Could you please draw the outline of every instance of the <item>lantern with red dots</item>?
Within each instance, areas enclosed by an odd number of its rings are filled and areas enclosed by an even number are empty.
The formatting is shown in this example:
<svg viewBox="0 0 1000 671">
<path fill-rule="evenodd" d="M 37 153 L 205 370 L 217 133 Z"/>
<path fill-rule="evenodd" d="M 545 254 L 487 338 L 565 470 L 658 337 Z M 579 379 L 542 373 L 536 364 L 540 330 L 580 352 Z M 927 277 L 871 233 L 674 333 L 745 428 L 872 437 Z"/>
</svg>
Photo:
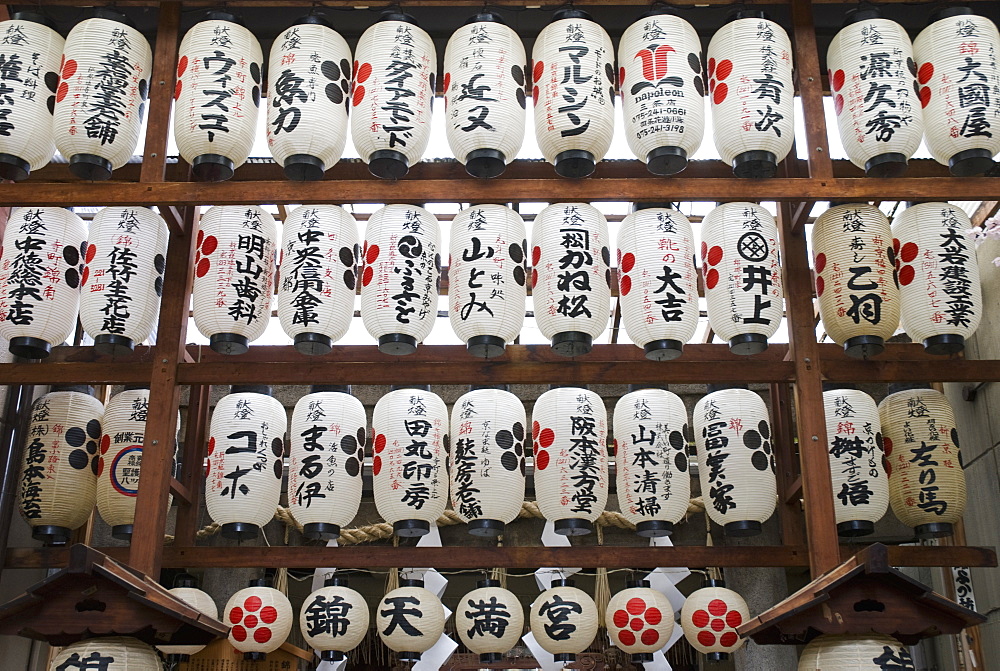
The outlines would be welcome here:
<svg viewBox="0 0 1000 671">
<path fill-rule="evenodd" d="M 233 647 L 244 654 L 244 659 L 257 661 L 266 659 L 267 653 L 277 650 L 286 640 L 291 630 L 294 614 L 288 598 L 281 592 L 271 587 L 271 579 L 251 579 L 249 587 L 241 590 L 232 595 L 226 605 L 224 612 L 224 622 L 231 627 L 228 638 Z"/>
<path fill-rule="evenodd" d="M 130 637 L 103 636 L 86 639 L 58 649 L 53 655 L 51 663 L 47 668 L 56 671 L 93 668 L 99 671 L 148 671 L 162 668 L 162 662 L 155 649 L 140 640 Z"/>
<path fill-rule="evenodd" d="M 915 669 L 909 648 L 893 637 L 869 633 L 863 634 L 822 635 L 811 640 L 804 648 L 797 667 L 798 671 L 884 671 L 888 669 L 898 669 L 905 671 Z"/>
<path fill-rule="evenodd" d="M 682 608 L 680 622 L 686 639 L 696 650 L 707 655 L 709 661 L 720 661 L 728 659 L 729 654 L 739 649 L 744 643 L 735 629 L 749 619 L 749 610 L 745 601 L 737 592 L 726 588 L 722 580 L 709 579 L 704 582 L 702 587 L 687 597 Z"/>
<path fill-rule="evenodd" d="M 584 591 L 576 587 L 573 580 L 560 579 L 552 581 L 550 589 L 543 591 L 530 606 L 529 616 L 530 630 L 538 644 L 547 652 L 554 654 L 554 662 L 574 662 L 577 654 L 587 649 L 593 641 L 598 629 L 598 609 L 593 599 Z"/>
<path fill-rule="evenodd" d="M 444 631 L 445 621 L 444 606 L 435 594 L 424 588 L 424 580 L 404 579 L 400 581 L 400 587 L 387 593 L 378 604 L 376 611 L 376 626 L 380 639 L 390 649 L 397 652 L 400 660 L 404 662 L 412 662 L 419 661 L 422 653 L 427 651 L 437 643 Z"/>
<path fill-rule="evenodd" d="M 306 597 L 299 612 L 299 622 L 300 630 L 307 643 L 316 650 L 323 661 L 334 662 L 346 659 L 346 654 L 360 644 L 368 630 L 370 615 L 367 603 L 363 596 L 349 587 L 346 578 L 331 577 L 325 580 L 323 586 Z M 338 617 L 331 617 L 331 613 L 337 613 Z"/>
<path fill-rule="evenodd" d="M 186 603 L 212 619 L 219 619 L 219 611 L 213 599 L 210 595 L 198 588 L 198 582 L 196 578 L 188 574 L 181 574 L 175 582 L 175 587 L 169 590 L 170 594 Z M 206 645 L 158 645 L 157 649 L 166 655 L 168 663 L 188 661 L 190 657 L 204 649 Z"/>
<path fill-rule="evenodd" d="M 463 644 L 471 651 L 478 654 L 480 663 L 497 663 L 503 661 L 504 654 L 516 645 L 522 633 L 524 622 L 523 609 L 517 596 L 508 590 L 501 587 L 500 580 L 483 580 L 477 582 L 477 589 L 466 594 L 460 599 L 455 614 L 455 628 Z"/>
<path fill-rule="evenodd" d="M 614 645 L 623 651 L 631 654 L 631 662 L 636 663 L 652 662 L 654 652 L 663 648 L 669 640 L 674 628 L 674 613 L 669 600 L 662 592 L 650 588 L 650 582 L 645 580 L 627 582 L 627 589 L 617 593 L 611 598 L 607 606 L 605 619 L 611 641 Z"/>
</svg>

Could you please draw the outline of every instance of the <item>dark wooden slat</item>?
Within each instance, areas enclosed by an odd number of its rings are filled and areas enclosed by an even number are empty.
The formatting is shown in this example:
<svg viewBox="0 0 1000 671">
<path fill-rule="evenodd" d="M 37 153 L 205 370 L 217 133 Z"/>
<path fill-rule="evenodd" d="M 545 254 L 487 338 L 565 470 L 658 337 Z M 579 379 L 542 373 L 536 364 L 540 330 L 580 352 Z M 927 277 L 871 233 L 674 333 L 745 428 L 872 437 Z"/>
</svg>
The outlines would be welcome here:
<svg viewBox="0 0 1000 671">
<path fill-rule="evenodd" d="M 358 7 L 358 0 L 229 0 L 225 6 L 238 7 L 325 7 L 348 8 Z M 471 0 L 407 0 L 406 7 L 482 7 L 482 3 Z M 157 0 L 87 0 L 87 6 L 152 7 L 162 3 Z M 635 0 L 576 0 L 574 4 L 584 6 L 612 6 L 648 8 L 649 3 Z M 540 3 L 536 0 L 494 0 L 489 4 L 497 6 L 536 8 L 543 7 L 554 7 L 556 3 Z M 671 0 L 670 4 L 688 7 L 732 6 L 733 2 L 703 2 L 703 0 Z M 185 0 L 184 6 L 192 8 L 201 7 L 218 7 L 219 3 L 214 0 Z M 61 6 L 80 6 L 81 0 L 49 0 L 46 4 Z M 787 0 L 756 0 L 755 4 L 766 5 L 787 4 Z M 813 0 L 811 4 L 844 4 L 843 0 Z M 912 0 L 883 0 L 879 4 L 912 3 Z M 967 0 L 974 3 L 986 2 L 992 0 Z"/>
<path fill-rule="evenodd" d="M 982 226 L 986 220 L 994 216 L 1000 208 L 1000 201 L 996 200 L 982 202 L 970 218 L 973 226 Z"/>
<path fill-rule="evenodd" d="M 145 182 L 163 182 L 165 177 L 166 156 L 170 126 L 171 112 L 177 67 L 178 47 L 181 13 L 181 2 L 162 2 L 159 7 L 156 42 L 149 88 L 149 112 L 140 181 Z"/>
<path fill-rule="evenodd" d="M 207 385 L 195 385 L 190 388 L 186 430 L 181 463 L 181 480 L 188 489 L 189 497 L 187 504 L 183 504 L 178 507 L 174 534 L 180 546 L 194 545 L 197 531 L 200 527 L 200 506 L 204 493 L 204 471 L 202 467 L 208 418 L 211 387 Z"/>
<path fill-rule="evenodd" d="M 792 0 L 794 59 L 798 90 L 802 105 L 807 148 L 809 176 L 815 179 L 825 179 L 833 177 L 833 168 L 830 157 L 823 103 L 823 92 L 812 6 L 811 0 Z"/>
<path fill-rule="evenodd" d="M 122 384 L 147 382 L 150 378 L 151 364 L 119 363 L 88 363 L 54 364 L 13 363 L 0 365 L 0 384 L 58 384 L 71 383 Z"/>
<path fill-rule="evenodd" d="M 772 431 L 772 446 L 775 451 L 777 489 L 779 493 L 786 492 L 800 476 L 794 442 L 794 425 L 792 419 L 792 400 L 788 383 L 771 383 L 770 388 Z M 805 529 L 802 507 L 797 496 L 792 499 L 781 496 L 778 507 L 782 529 L 782 542 L 787 545 L 805 544 Z"/>
<path fill-rule="evenodd" d="M 191 498 L 191 490 L 184 484 L 175 478 L 171 478 L 169 484 L 169 490 L 172 495 L 178 499 L 178 503 L 189 505 Z"/>
</svg>

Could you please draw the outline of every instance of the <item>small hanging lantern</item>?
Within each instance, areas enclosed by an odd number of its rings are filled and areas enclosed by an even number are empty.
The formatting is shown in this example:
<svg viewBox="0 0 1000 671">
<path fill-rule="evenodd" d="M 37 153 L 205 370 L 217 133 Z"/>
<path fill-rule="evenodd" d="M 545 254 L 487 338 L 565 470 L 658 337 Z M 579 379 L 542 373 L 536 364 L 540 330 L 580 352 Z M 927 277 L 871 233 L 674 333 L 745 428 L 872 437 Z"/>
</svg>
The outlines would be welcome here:
<svg viewBox="0 0 1000 671">
<path fill-rule="evenodd" d="M 653 661 L 653 653 L 663 648 L 669 640 L 674 628 L 674 613 L 670 602 L 662 592 L 651 589 L 649 580 L 627 581 L 627 588 L 615 594 L 608 603 L 605 617 L 611 642 L 617 647 L 630 655 L 632 663 L 645 663 Z"/>
<path fill-rule="evenodd" d="M 275 266 L 275 247 L 278 237 L 274 218 L 262 208 L 255 206 L 212 206 L 202 216 L 198 227 L 193 290 L 193 317 L 198 330 L 210 339 L 210 346 L 216 352 L 235 355 L 248 352 L 250 342 L 260 337 L 269 323 Z"/>
<path fill-rule="evenodd" d="M 471 18 L 451 36 L 445 51 L 444 74 L 444 91 L 447 139 L 454 156 L 466 166 L 467 172 L 474 177 L 491 178 L 502 174 L 508 162 L 516 157 L 524 138 L 526 101 L 525 86 L 528 72 L 524 47 L 518 34 L 507 26 L 498 14 L 484 10 Z"/>
<path fill-rule="evenodd" d="M 691 226 L 686 217 L 678 211 L 664 207 L 637 207 L 622 221 L 618 234 L 619 293 L 622 321 L 630 338 L 644 350 L 648 359 L 662 361 L 680 357 L 685 343 L 693 337 L 698 326 L 699 306 Z"/>
<path fill-rule="evenodd" d="M 497 388 L 474 388 L 456 400 L 451 417 L 451 434 L 455 439 L 454 449 L 449 454 L 452 506 L 461 519 L 468 524 L 468 533 L 479 536 L 498 536 L 503 533 L 505 525 L 515 520 L 519 514 L 524 500 L 525 478 L 524 444 L 527 424 L 524 406 L 520 399 L 509 392 Z"/>
<path fill-rule="evenodd" d="M 879 405 L 879 413 L 884 434 L 885 467 L 889 481 L 889 502 L 897 518 L 914 529 L 918 538 L 924 539 L 950 536 L 953 532 L 953 524 L 960 521 L 966 505 L 966 485 L 953 410 L 945 395 L 932 389 L 911 389 L 890 394 Z"/>
<path fill-rule="evenodd" d="M 348 586 L 348 581 L 343 578 L 332 577 L 325 580 L 324 586 L 311 593 L 303 602 L 299 614 L 299 627 L 307 643 L 319 653 L 322 660 L 330 662 L 346 660 L 346 654 L 359 645 L 366 635 L 370 619 L 369 608 L 363 596 Z"/>
<path fill-rule="evenodd" d="M 99 442 L 101 438 L 101 422 L 104 411 L 104 405 L 93 396 L 93 389 L 88 386 L 52 386 L 52 391 L 36 399 L 32 404 L 26 444 L 24 448 L 20 484 L 20 513 L 32 528 L 32 537 L 50 546 L 68 543 L 72 532 L 87 521 L 95 505 Z"/>
<path fill-rule="evenodd" d="M 471 651 L 478 654 L 480 663 L 497 663 L 503 661 L 505 653 L 516 645 L 521 636 L 524 624 L 524 614 L 519 599 L 509 590 L 502 588 L 499 580 L 486 579 L 477 582 L 477 588 L 460 598 L 455 615 L 455 628 L 463 644 Z"/>
<path fill-rule="evenodd" d="M 380 601 L 376 610 L 376 625 L 379 636 L 384 644 L 390 649 L 397 652 L 401 662 L 419 662 L 422 653 L 430 649 L 439 639 L 444 631 L 445 621 L 444 607 L 436 595 L 424 588 L 424 580 L 402 579 L 400 583 L 400 587 L 387 593 Z"/>
<path fill-rule="evenodd" d="M 144 342 L 151 334 L 158 318 L 169 234 L 165 221 L 150 209 L 142 207 L 107 207 L 98 212 L 91 223 L 81 285 L 80 320 L 87 334 L 93 337 L 95 350 L 104 355 L 123 355 L 131 352 L 136 344 Z"/>
<path fill-rule="evenodd" d="M 470 354 L 482 358 L 490 358 L 502 355 L 507 342 L 513 341 L 519 334 L 524 321 L 526 296 L 527 244 L 524 222 L 518 213 L 503 205 L 475 205 L 459 212 L 452 223 L 451 229 L 449 281 L 449 318 L 456 335 L 467 343 Z"/>
<path fill-rule="evenodd" d="M 610 240 L 606 218 L 594 207 L 585 203 L 557 203 L 546 207 L 535 218 L 532 234 L 532 283 L 536 322 L 543 335 L 551 341 L 552 349 L 563 356 L 579 356 L 591 351 L 594 338 L 600 337 L 607 325 L 610 313 Z"/>
<path fill-rule="evenodd" d="M 420 161 L 430 139 L 432 102 L 435 95 L 434 79 L 437 71 L 436 52 L 431 38 L 410 15 L 399 11 L 385 11 L 377 22 L 363 33 L 357 45 L 353 67 L 351 129 L 353 143 L 372 174 L 383 179 L 398 179 L 404 177 L 412 165 Z"/>
<path fill-rule="evenodd" d="M 703 586 L 687 597 L 682 608 L 680 622 L 686 639 L 690 645 L 700 652 L 706 655 L 709 661 L 722 661 L 729 658 L 729 654 L 739 649 L 744 642 L 735 629 L 750 619 L 749 610 L 745 601 L 740 594 L 725 587 L 724 581 L 710 579 L 703 582 Z M 834 667 L 829 667 L 830 671 L 834 671 Z"/>
<path fill-rule="evenodd" d="M 532 412 L 532 428 L 536 497 L 539 508 L 545 519 L 553 521 L 556 534 L 573 536 L 590 534 L 593 530 L 593 522 L 604 512 L 608 496 L 607 417 L 603 400 L 595 393 L 584 388 L 560 387 L 545 392 L 538 397 Z"/>
<path fill-rule="evenodd" d="M 556 9 L 551 23 L 544 27 L 535 42 L 532 54 L 534 64 L 532 72 L 535 132 L 537 143 L 547 161 L 554 165 L 556 173 L 564 177 L 579 178 L 590 176 L 610 148 L 614 130 L 614 103 L 616 84 L 613 43 L 605 30 L 585 12 L 573 7 Z"/>
<path fill-rule="evenodd" d="M 286 429 L 286 415 L 282 404 L 271 396 L 271 387 L 264 385 L 233 385 L 229 394 L 220 399 L 212 416 L 207 454 L 205 493 L 206 506 L 211 519 L 220 525 L 223 537 L 241 540 L 255 539 L 261 528 L 273 518 L 280 499 L 283 470 L 282 457 L 284 450 L 282 439 Z"/>
<path fill-rule="evenodd" d="M 982 316 L 983 302 L 978 265 L 974 246 L 966 235 L 972 224 L 967 214 L 960 208 L 945 202 L 915 204 L 907 208 L 895 217 L 892 224 L 893 246 L 898 272 L 901 325 L 914 342 L 922 342 L 927 353 L 942 355 L 957 353 L 964 349 L 965 340 L 975 332 Z"/>
<path fill-rule="evenodd" d="M 817 218 L 812 231 L 816 293 L 822 322 L 827 334 L 852 357 L 866 358 L 878 355 L 884 350 L 884 342 L 893 335 L 899 323 L 900 307 L 898 283 L 895 268 L 897 262 L 889 221 L 879 209 L 864 202 L 831 207 Z"/>
<path fill-rule="evenodd" d="M 400 355 L 411 354 L 430 333 L 436 320 L 440 266 L 440 240 L 439 223 L 434 215 L 419 206 L 398 204 L 385 206 L 371 215 L 368 221 L 362 253 L 365 265 L 362 276 L 361 313 L 364 325 L 370 334 L 377 339 L 379 350 L 385 354 Z"/>
<path fill-rule="evenodd" d="M 615 407 L 614 422 L 617 490 L 620 509 L 625 519 L 636 525 L 636 534 L 643 537 L 659 537 L 672 535 L 674 525 L 686 515 L 691 489 L 687 448 L 690 428 L 684 403 L 676 394 L 662 389 L 639 389 L 621 397 Z"/>
<path fill-rule="evenodd" d="M 230 626 L 229 641 L 238 651 L 243 652 L 245 660 L 259 661 L 266 659 L 266 654 L 276 650 L 285 642 L 292 628 L 294 613 L 286 595 L 272 587 L 270 578 L 250 580 L 250 586 L 237 592 L 231 596 L 225 607 L 223 621 Z"/>
<path fill-rule="evenodd" d="M 176 586 L 168 591 L 173 595 L 212 619 L 219 619 L 218 609 L 213 599 L 210 595 L 198 588 L 198 580 L 188 574 L 182 574 L 175 582 Z M 187 662 L 190 657 L 204 649 L 205 645 L 160 645 L 156 648 L 166 656 L 168 663 Z"/>
<path fill-rule="evenodd" d="M 910 40 L 904 28 L 896 22 L 883 18 L 877 8 L 868 5 L 848 11 L 842 28 L 831 41 L 827 54 L 828 75 L 841 139 L 849 159 L 869 176 L 882 178 L 897 177 L 906 172 L 907 162 L 920 145 L 923 134 L 923 98 L 916 80 L 917 69 Z"/>
<path fill-rule="evenodd" d="M 284 219 L 282 249 L 277 300 L 277 312 L 283 331 L 293 339 L 296 349 L 303 354 L 322 355 L 330 352 L 332 344 L 344 336 L 350 327 L 353 316 L 361 249 L 355 218 L 340 206 L 328 205 L 307 205 L 292 209 Z"/>
<path fill-rule="evenodd" d="M 845 635 L 822 635 L 815 638 L 806 645 L 799 660 L 798 671 L 884 671 L 888 669 L 898 669 L 902 671 L 912 671 L 916 668 L 908 648 L 893 637 L 875 634 L 847 634 Z"/>
<path fill-rule="evenodd" d="M 728 342 L 734 354 L 751 355 L 764 351 L 768 345 L 768 338 L 776 332 L 783 316 L 783 290 L 779 265 L 778 229 L 775 220 L 767 210 L 753 203 L 738 202 L 719 205 L 706 216 L 703 223 L 701 247 L 706 300 L 709 322 L 715 333 Z"/>
<path fill-rule="evenodd" d="M 349 524 L 356 516 L 362 496 L 362 471 L 367 433 L 367 420 L 362 402 L 352 395 L 350 386 L 316 385 L 296 403 L 291 419 L 288 488 L 288 502 L 294 518 L 303 525 L 303 537 L 312 540 L 328 540 L 339 537 L 341 527 Z"/>
<path fill-rule="evenodd" d="M 552 581 L 550 589 L 543 591 L 530 606 L 529 616 L 530 630 L 538 644 L 546 651 L 554 655 L 555 662 L 572 662 L 576 660 L 576 655 L 586 650 L 593 641 L 598 629 L 598 611 L 595 602 L 588 594 L 576 587 L 574 580 L 560 579 Z"/>
<path fill-rule="evenodd" d="M 100 671 L 148 671 L 162 667 L 161 661 L 155 649 L 140 640 L 130 637 L 106 636 L 86 639 L 59 649 L 54 654 L 49 668 L 53 671 L 70 671 L 78 669 L 96 669 Z"/>
</svg>

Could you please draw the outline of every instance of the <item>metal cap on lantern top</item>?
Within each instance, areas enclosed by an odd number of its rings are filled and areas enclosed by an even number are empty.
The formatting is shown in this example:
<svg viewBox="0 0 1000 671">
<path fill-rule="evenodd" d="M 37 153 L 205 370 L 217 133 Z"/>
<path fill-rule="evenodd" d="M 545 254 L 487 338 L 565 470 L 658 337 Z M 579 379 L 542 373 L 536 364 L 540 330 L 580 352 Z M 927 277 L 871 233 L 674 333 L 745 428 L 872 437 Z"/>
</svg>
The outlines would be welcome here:
<svg viewBox="0 0 1000 671">
<path fill-rule="evenodd" d="M 250 580 L 250 586 L 239 591 L 232 595 L 226 605 L 223 614 L 223 622 L 230 627 L 229 641 L 238 651 L 243 652 L 245 660 L 260 661 L 266 659 L 266 654 L 276 650 L 285 642 L 292 628 L 294 612 L 287 596 L 271 586 L 270 578 Z"/>
<path fill-rule="evenodd" d="M 687 597 L 681 610 L 680 623 L 686 639 L 690 645 L 700 652 L 706 655 L 709 661 L 722 661 L 728 659 L 729 654 L 741 648 L 744 642 L 735 629 L 750 619 L 749 610 L 745 601 L 739 593 L 724 587 L 724 582 L 720 580 L 708 581 L 700 588 Z"/>
<path fill-rule="evenodd" d="M 893 668 L 902 670 L 915 669 L 909 648 L 893 637 L 870 633 L 866 634 L 822 635 L 811 640 L 804 648 L 798 664 L 798 671 L 821 671 L 828 669 L 839 671 L 880 671 Z"/>
<path fill-rule="evenodd" d="M 157 669 L 162 667 L 161 659 L 154 648 L 136 638 L 120 636 L 103 636 L 83 640 L 58 649 L 53 655 L 49 668 L 55 670 L 85 668 L 93 661 L 100 666 L 92 667 L 102 671 L 133 671 Z"/>
<path fill-rule="evenodd" d="M 477 583 L 477 589 L 466 594 L 459 600 L 455 613 L 455 628 L 463 644 L 472 652 L 478 654 L 480 663 L 497 663 L 503 661 L 504 654 L 516 645 L 522 633 L 524 622 L 523 609 L 517 596 L 508 590 L 501 587 L 500 580 L 482 580 Z"/>
<path fill-rule="evenodd" d="M 670 602 L 663 592 L 652 589 L 649 581 L 630 581 L 626 589 L 613 595 L 606 608 L 605 615 L 609 637 L 612 643 L 624 652 L 629 653 L 633 663 L 653 662 L 653 653 L 663 648 L 670 639 L 674 628 L 674 613 Z"/>
<path fill-rule="evenodd" d="M 336 662 L 346 659 L 346 655 L 362 641 L 368 630 L 370 619 L 369 607 L 363 596 L 349 587 L 346 579 L 334 577 L 326 580 L 323 586 L 306 597 L 299 612 L 299 627 L 306 642 L 318 652 L 323 661 Z"/>
<path fill-rule="evenodd" d="M 444 607 L 436 595 L 423 587 L 423 580 L 400 580 L 401 587 L 391 591 L 380 600 L 376 609 L 376 626 L 380 639 L 390 649 L 397 652 L 400 660 L 406 662 L 419 661 L 422 653 L 427 651 L 437 642 L 444 631 L 445 621 Z"/>
<path fill-rule="evenodd" d="M 213 619 L 219 619 L 219 611 L 213 599 L 210 595 L 198 588 L 198 581 L 192 576 L 186 574 L 175 581 L 175 587 L 169 590 L 171 594 L 197 609 L 202 613 Z M 204 645 L 161 645 L 156 647 L 166 656 L 168 663 L 174 663 L 188 661 L 190 657 L 204 649 Z"/>
<path fill-rule="evenodd" d="M 587 593 L 574 586 L 573 580 L 556 580 L 551 583 L 550 589 L 543 591 L 530 606 L 529 616 L 530 630 L 538 643 L 545 651 L 553 654 L 555 662 L 574 662 L 577 654 L 584 651 L 593 641 L 598 629 L 598 609 L 593 599 Z"/>
</svg>

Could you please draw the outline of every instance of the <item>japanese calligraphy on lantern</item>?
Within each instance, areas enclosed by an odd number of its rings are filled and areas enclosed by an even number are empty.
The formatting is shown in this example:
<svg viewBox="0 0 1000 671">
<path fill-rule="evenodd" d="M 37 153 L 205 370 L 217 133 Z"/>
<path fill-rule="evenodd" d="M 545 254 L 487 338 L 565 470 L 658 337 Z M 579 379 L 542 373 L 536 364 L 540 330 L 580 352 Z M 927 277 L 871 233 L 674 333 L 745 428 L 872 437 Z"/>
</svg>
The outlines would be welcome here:
<svg viewBox="0 0 1000 671">
<path fill-rule="evenodd" d="M 161 659 L 153 648 L 135 638 L 111 636 L 84 640 L 62 648 L 55 654 L 51 664 L 52 671 L 125 671 L 130 668 L 155 668 Z"/>
<path fill-rule="evenodd" d="M 370 616 L 367 604 L 362 595 L 333 578 L 324 586 L 310 594 L 303 602 L 299 616 L 300 629 L 309 644 L 319 651 L 334 650 L 345 652 L 357 646 L 367 632 Z"/>
<path fill-rule="evenodd" d="M 951 567 L 952 575 L 956 597 L 956 601 L 959 605 L 972 611 L 976 611 L 976 604 L 971 577 L 971 569 L 966 566 Z"/>
<path fill-rule="evenodd" d="M 439 599 L 432 593 L 422 587 L 414 586 L 403 586 L 386 594 L 379 603 L 376 609 L 376 628 L 381 639 L 390 649 L 402 652 L 420 653 L 427 650 L 438 641 L 444 629 L 444 609 Z"/>
<path fill-rule="evenodd" d="M 562 661 L 572 661 L 575 653 L 581 652 L 589 646 L 597 632 L 598 620 L 597 608 L 592 598 L 581 590 L 573 586 L 572 581 L 554 581 L 553 587 L 541 593 L 530 607 L 530 629 L 538 643 L 548 652 L 566 657 L 556 657 Z"/>
</svg>

